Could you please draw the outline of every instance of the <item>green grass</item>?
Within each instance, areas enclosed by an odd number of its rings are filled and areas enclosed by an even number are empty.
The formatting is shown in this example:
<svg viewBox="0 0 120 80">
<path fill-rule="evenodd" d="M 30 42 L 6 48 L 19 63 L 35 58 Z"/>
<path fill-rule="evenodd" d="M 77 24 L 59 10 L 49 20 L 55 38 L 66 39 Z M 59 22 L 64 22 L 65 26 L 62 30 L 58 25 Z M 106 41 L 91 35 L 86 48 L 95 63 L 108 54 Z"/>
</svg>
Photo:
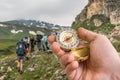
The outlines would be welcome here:
<svg viewBox="0 0 120 80">
<path fill-rule="evenodd" d="M 8 80 L 6 79 L 13 80 L 67 80 L 67 78 L 65 74 L 64 75 L 60 73 L 63 71 L 61 67 L 60 66 L 59 61 L 53 54 L 49 54 L 46 52 L 37 52 L 37 54 L 35 53 L 34 55 L 40 56 L 38 57 L 33 57 L 31 56 L 29 61 L 25 61 L 24 64 L 24 71 L 25 71 L 22 75 L 18 73 L 17 64 L 14 60 L 15 56 L 11 56 L 8 58 L 4 59 L 4 62 L 7 64 L 4 66 L 4 70 L 2 74 L 5 73 L 6 73 L 6 78 L 4 79 Z M 29 71 L 28 68 L 34 66 L 32 65 L 36 65 L 36 64 L 38 65 L 34 68 L 35 70 L 33 71 Z M 9 65 L 12 69 L 12 71 L 11 72 L 7 72 L 7 69 Z"/>
<path fill-rule="evenodd" d="M 5 39 L 0 39 L 0 50 L 4 50 L 11 46 L 15 46 L 17 42 L 17 40 Z"/>
<path fill-rule="evenodd" d="M 114 46 L 119 53 L 120 51 L 120 42 L 117 42 L 113 43 Z"/>
<path fill-rule="evenodd" d="M 15 54 L 15 48 L 17 40 L 16 42 L 16 40 L 6 39 L 0 39 L 0 57 L 1 59 L 7 57 L 5 56 L 9 56 Z"/>
<path fill-rule="evenodd" d="M 34 70 L 36 71 L 31 72 L 27 71 L 29 72 L 24 73 L 23 78 L 27 80 L 36 80 L 34 79 L 39 80 L 51 80 L 49 79 L 54 80 L 55 78 L 55 74 L 56 76 L 55 72 L 59 70 L 60 71 L 62 71 L 61 67 L 60 69 L 60 64 L 58 63 L 58 59 L 53 56 L 55 55 L 51 54 L 48 54 L 44 52 L 42 53 L 38 53 L 42 55 L 41 56 L 40 58 L 34 58 L 29 61 L 36 64 L 40 64 L 37 66 L 39 67 Z M 29 62 L 24 63 L 27 65 L 24 67 L 31 66 L 34 64 L 29 64 Z M 65 77 L 64 75 L 63 77 Z M 64 78 L 62 79 L 64 80 Z"/>
<path fill-rule="evenodd" d="M 10 33 L 10 28 L 0 28 L 0 39 L 4 38 L 9 39 L 10 39 L 11 31 Z"/>
</svg>

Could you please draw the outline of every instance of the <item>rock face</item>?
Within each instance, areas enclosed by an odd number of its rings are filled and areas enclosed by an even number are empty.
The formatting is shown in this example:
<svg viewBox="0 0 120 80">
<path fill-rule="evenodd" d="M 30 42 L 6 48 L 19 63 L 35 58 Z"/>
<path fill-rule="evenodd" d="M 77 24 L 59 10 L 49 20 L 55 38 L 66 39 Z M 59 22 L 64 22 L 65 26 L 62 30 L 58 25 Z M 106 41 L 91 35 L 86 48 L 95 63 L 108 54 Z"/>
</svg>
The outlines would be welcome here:
<svg viewBox="0 0 120 80">
<path fill-rule="evenodd" d="M 72 24 L 76 24 L 79 20 L 81 21 L 85 21 L 86 19 L 90 19 L 93 15 L 97 15 L 97 14 L 106 16 L 107 17 L 110 19 L 111 24 L 115 24 L 116 25 L 120 24 L 120 0 L 88 0 L 88 4 L 82 11 L 79 15 L 77 15 L 76 19 L 75 17 L 75 22 Z"/>
<path fill-rule="evenodd" d="M 110 20 L 111 24 L 120 25 L 120 10 L 116 10 L 112 12 L 111 11 Z"/>
<path fill-rule="evenodd" d="M 95 26 L 101 26 L 102 24 L 102 22 L 98 19 L 94 19 L 93 21 Z"/>
<path fill-rule="evenodd" d="M 120 52 L 120 0 L 88 0 L 88 4 L 85 7 L 81 12 L 81 13 L 76 16 L 75 20 L 72 25 L 72 29 L 73 28 L 77 30 L 80 27 L 82 27 L 89 30 L 102 34 L 106 35 L 110 40 L 113 44 L 114 46 L 117 50 L 118 51 Z"/>
</svg>

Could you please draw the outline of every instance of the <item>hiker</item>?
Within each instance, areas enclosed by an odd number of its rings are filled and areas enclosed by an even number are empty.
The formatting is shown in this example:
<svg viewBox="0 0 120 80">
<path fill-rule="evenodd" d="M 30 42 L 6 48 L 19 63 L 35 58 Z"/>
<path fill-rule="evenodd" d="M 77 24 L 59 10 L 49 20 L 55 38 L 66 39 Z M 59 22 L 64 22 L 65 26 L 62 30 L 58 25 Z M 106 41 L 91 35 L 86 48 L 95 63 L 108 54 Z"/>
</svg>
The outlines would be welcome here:
<svg viewBox="0 0 120 80">
<path fill-rule="evenodd" d="M 21 75 L 23 72 L 23 61 L 25 57 L 25 49 L 27 46 L 23 40 L 19 40 L 21 41 L 17 42 L 16 48 L 16 52 L 18 61 L 18 73 L 19 71 Z"/>
<path fill-rule="evenodd" d="M 37 34 L 29 33 L 30 41 L 30 46 L 31 44 L 30 48 L 31 48 L 30 52 L 33 52 L 34 50 L 34 45 L 36 44 L 35 39 L 35 35 Z"/>
<path fill-rule="evenodd" d="M 43 49 L 41 40 L 43 37 L 44 33 L 40 31 L 37 31 L 36 39 L 37 45 L 39 51 Z"/>
<path fill-rule="evenodd" d="M 120 80 L 120 58 L 116 50 L 111 43 L 107 38 L 106 36 L 87 30 L 83 28 L 79 28 L 78 30 L 78 34 L 79 38 L 89 42 L 90 51 L 90 55 L 89 59 L 83 62 L 81 62 L 75 61 L 73 55 L 69 54 L 60 48 L 59 44 L 57 43 L 55 39 L 56 39 L 55 36 L 49 36 L 49 41 L 51 44 L 52 49 L 55 54 L 57 55 L 60 60 L 61 65 L 63 69 L 65 69 L 67 75 L 69 80 Z M 78 46 L 81 47 L 84 45 L 82 44 Z"/>
<path fill-rule="evenodd" d="M 45 36 L 43 36 L 42 40 L 41 38 L 41 43 L 42 49 L 43 51 L 47 51 L 49 48 L 48 42 L 48 38 L 46 34 Z"/>
<path fill-rule="evenodd" d="M 23 42 L 24 41 L 26 45 L 25 52 L 26 60 L 28 60 L 30 58 L 28 57 L 30 53 L 30 40 L 29 36 L 27 36 L 23 38 Z"/>
<path fill-rule="evenodd" d="M 53 29 L 51 33 L 51 35 L 57 35 L 57 31 Z"/>
</svg>

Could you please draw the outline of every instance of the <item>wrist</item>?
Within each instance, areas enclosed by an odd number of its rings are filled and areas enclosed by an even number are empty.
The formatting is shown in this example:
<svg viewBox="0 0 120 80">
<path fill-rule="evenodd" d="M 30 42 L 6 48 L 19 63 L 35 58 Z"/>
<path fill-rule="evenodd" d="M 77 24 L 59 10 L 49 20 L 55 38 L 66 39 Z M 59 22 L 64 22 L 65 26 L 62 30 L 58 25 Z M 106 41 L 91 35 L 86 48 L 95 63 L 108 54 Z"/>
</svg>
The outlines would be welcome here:
<svg viewBox="0 0 120 80">
<path fill-rule="evenodd" d="M 118 60 L 118 65 L 115 67 L 114 68 L 112 71 L 111 76 L 111 80 L 120 80 L 120 68 L 119 70 L 120 66 L 120 60 Z M 114 69 L 115 69 L 115 70 L 114 71 Z"/>
<path fill-rule="evenodd" d="M 113 73 L 111 76 L 111 80 L 120 80 L 120 73 Z"/>
<path fill-rule="evenodd" d="M 97 80 L 120 80 L 120 68 L 119 70 L 120 66 L 118 65 L 117 67 L 113 67 L 113 68 L 108 70 L 106 69 L 100 72 L 101 73 L 97 76 L 99 76 L 98 79 L 94 79 Z"/>
<path fill-rule="evenodd" d="M 120 80 L 120 74 L 119 73 L 115 73 L 114 71 L 114 73 L 110 72 L 108 73 L 102 73 L 97 76 L 100 76 L 94 79 L 95 80 Z"/>
</svg>

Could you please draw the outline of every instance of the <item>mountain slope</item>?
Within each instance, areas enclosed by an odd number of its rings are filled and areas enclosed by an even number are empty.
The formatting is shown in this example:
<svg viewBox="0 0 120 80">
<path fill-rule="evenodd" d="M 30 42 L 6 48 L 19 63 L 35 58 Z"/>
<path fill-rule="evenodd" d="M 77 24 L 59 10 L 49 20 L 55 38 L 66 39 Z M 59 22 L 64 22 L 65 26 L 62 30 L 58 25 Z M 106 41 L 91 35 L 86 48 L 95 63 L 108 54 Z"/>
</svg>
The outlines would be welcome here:
<svg viewBox="0 0 120 80">
<path fill-rule="evenodd" d="M 15 20 L 5 21 L 5 22 L 13 24 L 17 24 L 24 25 L 31 27 L 29 26 L 40 27 L 44 27 L 48 28 L 55 27 L 60 27 L 60 25 L 55 25 L 52 23 L 47 22 L 43 21 L 32 20 L 28 20 L 22 19 L 20 20 Z"/>
<path fill-rule="evenodd" d="M 35 31 L 33 32 L 40 31 L 41 31 L 45 33 L 45 35 L 49 35 L 51 33 L 52 29 L 47 28 L 49 29 L 45 28 L 37 27 L 29 27 L 28 25 L 16 24 L 5 22 L 1 22 L 0 25 L 4 25 L 2 26 L 0 26 L 0 37 L 1 35 L 0 39 L 15 39 L 19 40 L 21 38 L 25 36 L 28 36 L 29 35 L 29 31 Z M 21 30 L 24 32 L 14 33 L 10 32 L 13 30 L 16 31 Z"/>
<path fill-rule="evenodd" d="M 3 78 L 2 80 L 8 80 L 6 79 L 13 80 L 67 80 L 65 73 L 60 67 L 60 64 L 58 63 L 58 59 L 52 54 L 45 52 L 41 52 L 37 51 L 33 53 L 32 52 L 30 59 L 30 60 L 24 62 L 24 72 L 21 76 L 18 72 L 17 66 L 17 62 L 15 61 L 16 57 L 15 59 L 15 54 L 12 55 L 8 57 L 2 58 L 0 59 L 0 80 L 1 80 L 1 78 Z"/>
<path fill-rule="evenodd" d="M 30 55 L 30 60 L 24 62 L 24 72 L 21 76 L 18 72 L 16 57 L 15 48 L 17 41 L 23 37 L 27 35 L 29 35 L 29 31 L 34 31 L 34 32 L 38 31 L 42 31 L 43 32 L 47 35 L 49 35 L 51 33 L 52 29 L 48 28 L 49 29 L 45 28 L 33 26 L 30 26 L 21 24 L 17 24 L 6 22 L 1 22 L 0 25 L 0 46 L 3 46 L 1 47 L 0 48 L 0 80 L 32 80 L 67 80 L 65 73 L 60 66 L 58 59 L 52 53 L 36 51 Z M 15 30 L 15 31 L 19 30 L 23 30 L 23 32 L 17 33 L 11 33 L 11 30 Z"/>
</svg>

